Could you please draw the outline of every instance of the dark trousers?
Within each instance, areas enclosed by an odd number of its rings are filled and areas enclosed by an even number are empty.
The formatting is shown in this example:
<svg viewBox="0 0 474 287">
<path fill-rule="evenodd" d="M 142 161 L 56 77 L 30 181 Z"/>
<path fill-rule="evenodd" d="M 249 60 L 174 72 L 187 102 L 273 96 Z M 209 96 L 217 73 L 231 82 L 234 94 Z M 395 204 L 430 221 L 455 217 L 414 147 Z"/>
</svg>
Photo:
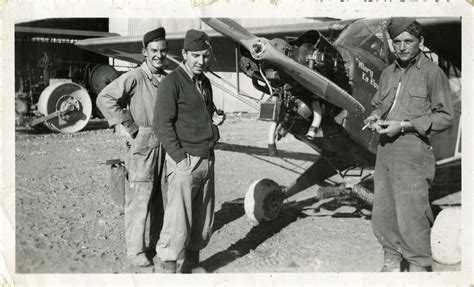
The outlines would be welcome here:
<svg viewBox="0 0 474 287">
<path fill-rule="evenodd" d="M 374 180 L 375 184 L 372 220 L 373 232 L 383 247 L 384 251 L 396 255 L 400 255 L 410 263 L 419 266 L 428 266 L 432 264 L 430 240 L 430 228 L 433 222 L 433 216 L 428 197 L 428 191 L 434 177 L 435 169 L 435 159 L 430 145 L 412 133 L 392 138 L 381 136 L 377 152 Z"/>
</svg>

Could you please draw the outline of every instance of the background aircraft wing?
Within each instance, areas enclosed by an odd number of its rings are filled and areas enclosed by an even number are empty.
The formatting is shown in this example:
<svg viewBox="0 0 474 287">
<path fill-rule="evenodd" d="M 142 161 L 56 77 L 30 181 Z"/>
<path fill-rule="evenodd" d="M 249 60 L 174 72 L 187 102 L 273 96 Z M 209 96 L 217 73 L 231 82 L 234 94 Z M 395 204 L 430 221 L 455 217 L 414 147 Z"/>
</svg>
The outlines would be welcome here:
<svg viewBox="0 0 474 287">
<path fill-rule="evenodd" d="M 76 45 L 86 50 L 90 51 L 106 56 L 121 60 L 137 63 L 141 62 L 143 58 L 141 51 L 142 47 L 141 36 L 116 36 L 112 37 L 95 38 L 87 39 L 76 42 Z"/>
<path fill-rule="evenodd" d="M 81 40 L 75 44 L 82 48 L 109 57 L 134 63 L 139 63 L 143 60 L 142 51 L 142 36 L 116 36 Z M 270 39 L 275 38 L 281 38 L 287 40 L 295 39 L 300 35 L 309 30 L 317 30 L 329 37 L 336 37 L 346 26 L 355 20 L 339 20 L 321 21 L 315 18 L 314 22 L 295 24 L 255 27 L 248 28 L 249 33 Z M 214 54 L 216 58 L 210 69 L 214 71 L 230 72 L 236 70 L 236 65 L 235 52 L 236 46 L 235 42 L 203 24 L 205 32 L 210 36 Z M 179 61 L 181 60 L 181 50 L 183 46 L 185 31 L 181 32 L 167 34 L 167 38 L 169 51 L 168 55 Z M 169 62 L 168 68 L 171 69 L 175 67 L 175 63 Z"/>
<path fill-rule="evenodd" d="M 461 64 L 461 46 L 452 43 L 461 43 L 461 19 L 458 17 L 441 17 L 429 18 L 419 18 L 418 21 L 423 25 L 425 36 L 425 45 L 434 52 L 441 55 L 445 58 L 453 63 L 456 67 L 460 68 Z M 276 38 L 281 38 L 287 40 L 291 40 L 310 30 L 317 30 L 330 39 L 335 37 L 348 25 L 357 19 L 343 20 L 339 20 L 315 18 L 313 23 L 308 23 L 268 26 L 245 28 L 252 34 L 269 39 Z M 139 63 L 144 59 L 141 52 L 142 46 L 141 41 L 143 36 L 117 36 L 113 37 L 106 37 L 81 40 L 76 43 L 80 47 L 99 54 L 117 59 L 135 63 Z M 226 72 L 235 71 L 235 50 L 236 44 L 230 39 L 204 25 L 204 31 L 210 36 L 216 60 L 210 68 L 215 71 L 222 71 Z M 169 45 L 169 55 L 179 61 L 181 60 L 181 50 L 185 34 L 185 31 L 181 32 L 168 34 L 167 38 Z M 174 67 L 174 63 L 170 63 L 170 69 Z"/>
</svg>

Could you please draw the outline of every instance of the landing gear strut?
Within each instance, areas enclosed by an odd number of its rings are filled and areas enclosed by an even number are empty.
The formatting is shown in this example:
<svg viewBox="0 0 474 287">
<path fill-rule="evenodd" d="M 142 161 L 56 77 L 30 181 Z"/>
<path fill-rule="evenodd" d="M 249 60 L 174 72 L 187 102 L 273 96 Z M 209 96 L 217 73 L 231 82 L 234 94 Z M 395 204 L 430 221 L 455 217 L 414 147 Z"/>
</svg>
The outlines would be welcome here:
<svg viewBox="0 0 474 287">
<path fill-rule="evenodd" d="M 284 199 L 288 198 L 313 185 L 318 183 L 318 178 L 316 171 L 320 170 L 319 175 L 323 178 L 328 178 L 327 169 L 321 169 L 321 161 L 318 160 L 304 173 L 296 181 L 286 188 L 279 185 L 273 180 L 264 178 L 253 182 L 246 194 L 244 203 L 245 213 L 252 221 L 259 222 L 271 221 L 277 217 L 283 205 Z M 350 194 L 354 195 L 363 201 L 368 205 L 372 205 L 373 197 L 373 193 L 360 184 L 371 177 L 374 173 L 370 172 L 364 175 L 363 167 L 352 167 L 342 172 L 334 169 L 342 178 L 343 182 L 333 188 L 331 192 L 327 192 L 321 191 L 320 196 L 324 197 L 328 195 L 335 196 L 343 194 Z M 360 172 L 356 175 L 350 174 L 350 171 L 360 168 Z"/>
</svg>

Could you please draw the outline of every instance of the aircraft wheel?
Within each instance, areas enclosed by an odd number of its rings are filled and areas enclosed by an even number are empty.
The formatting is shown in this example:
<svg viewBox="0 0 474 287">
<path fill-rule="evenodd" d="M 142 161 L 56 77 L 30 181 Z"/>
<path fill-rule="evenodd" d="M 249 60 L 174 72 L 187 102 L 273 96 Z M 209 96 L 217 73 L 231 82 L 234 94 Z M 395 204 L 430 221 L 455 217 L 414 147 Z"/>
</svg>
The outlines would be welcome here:
<svg viewBox="0 0 474 287">
<path fill-rule="evenodd" d="M 70 82 L 57 82 L 49 86 L 42 92 L 38 101 L 38 111 L 45 115 L 45 116 L 60 111 L 59 115 L 45 122 L 45 125 L 51 130 L 63 133 L 73 133 L 82 130 L 87 124 L 91 116 L 92 110 L 92 102 L 87 91 L 78 84 Z"/>
<path fill-rule="evenodd" d="M 91 89 L 97 96 L 105 87 L 119 76 L 119 74 L 115 68 L 109 65 L 103 64 L 98 64 L 91 70 L 89 80 L 89 84 Z"/>
<path fill-rule="evenodd" d="M 277 217 L 283 204 L 284 196 L 280 186 L 275 181 L 268 179 L 260 179 L 252 183 L 246 194 L 244 202 L 244 207 L 246 215 L 253 221 L 258 222 L 270 221 Z"/>
<path fill-rule="evenodd" d="M 435 261 L 444 264 L 458 264 L 461 260 L 461 220 L 462 222 L 461 208 L 446 208 L 438 214 L 431 230 L 431 238 L 432 256 Z"/>
</svg>

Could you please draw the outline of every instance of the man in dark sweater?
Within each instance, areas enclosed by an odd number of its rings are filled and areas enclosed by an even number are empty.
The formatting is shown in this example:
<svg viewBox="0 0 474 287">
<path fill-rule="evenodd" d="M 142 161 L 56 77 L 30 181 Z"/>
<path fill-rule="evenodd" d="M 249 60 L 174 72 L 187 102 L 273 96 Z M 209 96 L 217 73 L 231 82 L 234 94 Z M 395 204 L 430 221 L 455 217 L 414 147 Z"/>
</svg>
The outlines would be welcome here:
<svg viewBox="0 0 474 287">
<path fill-rule="evenodd" d="M 166 151 L 166 158 L 168 186 L 168 194 L 163 226 L 156 249 L 157 253 L 164 265 L 164 272 L 176 273 L 176 260 L 185 259 L 180 272 L 189 273 L 199 262 L 199 251 L 206 246 L 211 236 L 214 217 L 214 147 L 219 138 L 218 125 L 222 124 L 225 118 L 223 113 L 216 111 L 212 96 L 212 89 L 209 81 L 202 72 L 207 68 L 211 55 L 211 49 L 208 36 L 201 31 L 189 30 L 185 35 L 183 54 L 184 62 L 172 72 L 162 81 L 158 91 L 159 96 L 155 108 L 154 130 L 160 139 Z"/>
</svg>

